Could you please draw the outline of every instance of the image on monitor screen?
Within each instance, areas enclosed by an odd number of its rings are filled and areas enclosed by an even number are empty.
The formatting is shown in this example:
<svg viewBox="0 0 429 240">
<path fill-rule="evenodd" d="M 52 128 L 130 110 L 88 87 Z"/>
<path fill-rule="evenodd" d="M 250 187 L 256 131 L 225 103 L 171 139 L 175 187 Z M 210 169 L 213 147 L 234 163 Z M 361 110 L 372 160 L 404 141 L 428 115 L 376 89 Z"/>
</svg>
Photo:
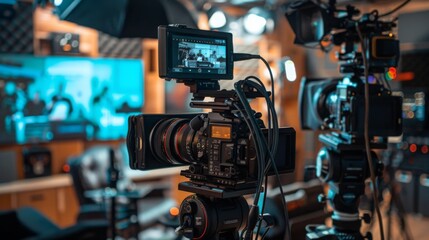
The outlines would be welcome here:
<svg viewBox="0 0 429 240">
<path fill-rule="evenodd" d="M 226 66 L 226 39 L 210 39 L 198 37 L 194 37 L 177 35 L 172 35 L 173 46 L 173 57 L 172 55 L 173 62 L 172 71 L 182 73 L 212 74 L 226 74 L 227 71 Z"/>
<path fill-rule="evenodd" d="M 21 143 L 49 141 L 63 139 L 112 140 L 125 138 L 127 133 L 127 120 L 129 115 L 141 112 L 143 105 L 143 60 L 129 59 L 102 59 L 78 57 L 43 57 L 12 55 L 0 55 L 0 143 Z"/>
</svg>

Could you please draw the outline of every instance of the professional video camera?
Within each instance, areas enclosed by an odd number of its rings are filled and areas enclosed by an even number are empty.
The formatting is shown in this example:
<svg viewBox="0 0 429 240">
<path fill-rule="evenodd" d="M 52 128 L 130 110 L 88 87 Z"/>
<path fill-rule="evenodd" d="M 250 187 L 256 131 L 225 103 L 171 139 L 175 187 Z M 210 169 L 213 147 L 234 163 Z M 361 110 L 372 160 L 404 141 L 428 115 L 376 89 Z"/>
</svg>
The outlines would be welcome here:
<svg viewBox="0 0 429 240">
<path fill-rule="evenodd" d="M 295 130 L 288 127 L 279 128 L 274 108 L 269 95 L 258 78 L 252 76 L 235 83 L 235 90 L 220 90 L 219 79 L 233 79 L 233 61 L 260 57 L 254 55 L 233 53 L 232 34 L 192 29 L 179 26 L 162 26 L 158 27 L 159 47 L 159 76 L 168 80 L 173 79 L 190 87 L 193 98 L 190 106 L 194 108 L 205 108 L 213 110 L 207 113 L 193 114 L 143 114 L 130 117 L 127 144 L 132 169 L 147 170 L 189 165 L 188 170 L 181 170 L 181 175 L 187 177 L 191 181 L 179 183 L 179 189 L 195 193 L 184 200 L 180 208 L 180 231 L 186 236 L 193 239 L 238 239 L 238 231 L 246 225 L 246 236 L 252 233 L 259 213 L 253 209 L 248 217 L 249 207 L 242 195 L 259 194 L 262 190 L 262 179 L 266 176 L 294 171 L 295 162 Z M 269 107 L 269 127 L 266 128 L 260 114 L 251 109 L 247 100 L 264 96 Z M 213 98 L 213 101 L 205 101 L 207 97 Z"/>
<path fill-rule="evenodd" d="M 326 49 L 328 44 L 341 45 L 343 50 L 337 55 L 340 62 L 340 73 L 347 75 L 341 79 L 305 79 L 301 83 L 300 94 L 300 115 L 302 128 L 316 130 L 334 129 L 351 134 L 363 135 L 364 109 L 364 83 L 362 79 L 364 71 L 363 54 L 367 59 L 371 83 L 369 92 L 371 105 L 370 112 L 369 131 L 371 136 L 395 136 L 401 134 L 401 97 L 393 96 L 387 86 L 377 83 L 376 73 L 386 73 L 388 68 L 397 66 L 399 55 L 399 42 L 390 31 L 397 25 L 392 22 L 384 22 L 378 19 L 377 11 L 362 15 L 357 21 L 352 18 L 360 13 L 354 6 L 347 6 L 347 10 L 340 10 L 336 8 L 332 0 L 329 5 L 316 4 L 312 1 L 294 1 L 286 10 L 286 16 L 296 34 L 295 43 L 306 46 L 320 44 L 322 49 Z M 363 41 L 366 47 L 364 53 L 356 51 L 356 43 Z M 363 40 L 359 38 L 356 26 L 361 29 Z"/>
<path fill-rule="evenodd" d="M 383 166 L 372 149 L 382 149 L 387 147 L 387 137 L 402 135 L 402 97 L 392 96 L 387 82 L 382 74 L 388 72 L 389 68 L 396 67 L 399 56 L 399 43 L 391 31 L 397 24 L 379 19 L 387 14 L 380 15 L 376 10 L 357 17 L 360 13 L 358 9 L 349 5 L 344 9 L 337 9 L 335 0 L 330 0 L 327 5 L 320 1 L 302 0 L 284 5 L 285 15 L 296 35 L 295 43 L 306 46 L 317 47 L 327 51 L 333 45 L 341 46 L 341 52 L 336 55 L 340 63 L 340 71 L 345 77 L 330 79 L 302 79 L 299 96 L 301 125 L 303 129 L 320 130 L 330 130 L 330 132 L 319 134 L 319 140 L 325 145 L 319 152 L 316 163 L 317 176 L 330 185 L 327 197 L 321 197 L 323 201 L 328 200 L 334 210 L 332 215 L 333 227 L 320 226 L 315 228 L 308 228 L 307 239 L 371 239 L 370 232 L 365 237 L 360 233 L 361 221 L 358 208 L 360 196 L 364 194 L 365 180 L 371 177 L 374 183 L 375 176 L 380 176 Z M 377 194 L 376 185 L 373 184 L 375 197 Z M 364 216 L 366 223 L 370 220 L 369 216 Z M 359 43 L 361 48 L 358 52 Z"/>
</svg>

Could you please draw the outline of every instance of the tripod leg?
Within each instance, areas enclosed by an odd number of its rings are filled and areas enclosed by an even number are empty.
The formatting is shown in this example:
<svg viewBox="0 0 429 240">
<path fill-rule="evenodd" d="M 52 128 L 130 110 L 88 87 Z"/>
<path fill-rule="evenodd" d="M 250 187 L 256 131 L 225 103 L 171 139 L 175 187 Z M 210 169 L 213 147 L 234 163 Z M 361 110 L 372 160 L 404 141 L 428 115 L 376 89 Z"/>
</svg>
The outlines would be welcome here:
<svg viewBox="0 0 429 240">
<path fill-rule="evenodd" d="M 412 240 L 412 238 L 410 232 L 406 223 L 405 214 L 405 210 L 403 204 L 401 200 L 396 193 L 396 184 L 393 184 L 393 191 L 395 191 L 392 195 L 392 200 L 394 203 L 397 209 L 397 213 L 400 223 L 400 228 L 405 237 L 406 240 Z"/>
<path fill-rule="evenodd" d="M 396 214 L 399 220 L 400 229 L 403 236 L 405 240 L 412 240 L 411 235 L 406 223 L 405 214 L 405 210 L 402 201 L 399 196 L 398 185 L 395 178 L 395 174 L 396 168 L 392 166 L 393 159 L 395 158 L 395 154 L 391 153 L 387 158 L 385 169 L 387 173 L 388 179 L 386 182 L 387 188 L 391 195 L 388 214 L 389 218 L 388 223 L 388 240 L 391 236 L 391 227 L 393 206 L 397 207 L 396 208 Z"/>
<path fill-rule="evenodd" d="M 391 198 L 389 202 L 389 208 L 387 212 L 388 217 L 387 226 L 387 239 L 391 239 L 391 235 L 392 217 L 393 204 L 394 204 L 393 198 L 393 194 L 394 194 L 391 189 L 389 189 L 391 194 Z"/>
</svg>

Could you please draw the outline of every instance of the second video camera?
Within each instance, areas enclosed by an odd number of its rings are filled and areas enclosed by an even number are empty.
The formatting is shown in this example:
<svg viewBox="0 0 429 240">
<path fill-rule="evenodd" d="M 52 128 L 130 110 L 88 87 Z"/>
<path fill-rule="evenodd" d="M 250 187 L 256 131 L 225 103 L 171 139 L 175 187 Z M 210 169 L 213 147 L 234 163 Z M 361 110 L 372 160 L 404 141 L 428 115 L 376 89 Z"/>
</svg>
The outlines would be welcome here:
<svg viewBox="0 0 429 240">
<path fill-rule="evenodd" d="M 299 96 L 301 125 L 303 129 L 320 130 L 336 130 L 351 136 L 364 136 L 365 95 L 364 84 L 364 57 L 368 64 L 367 68 L 369 76 L 369 135 L 383 137 L 402 135 L 402 98 L 398 96 L 393 96 L 390 90 L 381 81 L 377 74 L 386 73 L 387 69 L 396 67 L 399 59 L 399 41 L 393 36 L 392 29 L 397 25 L 393 22 L 380 20 L 377 11 L 363 14 L 359 19 L 353 18 L 361 13 L 358 9 L 349 5 L 344 9 L 337 9 L 333 0 L 328 4 L 306 0 L 300 0 L 285 5 L 285 15 L 295 33 L 295 43 L 307 46 L 317 44 L 321 49 L 326 50 L 333 45 L 341 46 L 341 51 L 336 55 L 340 63 L 339 70 L 346 77 L 331 79 L 302 79 Z M 367 48 L 358 51 L 357 43 L 361 43 Z"/>
<path fill-rule="evenodd" d="M 326 130 L 333 129 L 353 135 L 363 136 L 364 132 L 364 97 L 363 88 L 359 88 L 354 84 L 345 84 L 342 79 L 337 78 L 331 79 L 314 79 L 302 78 L 299 94 L 299 106 L 301 127 L 305 130 Z M 397 136 L 402 134 L 402 98 L 397 96 L 391 96 L 391 93 L 381 85 L 370 85 L 369 135 L 382 137 L 393 136 Z"/>
</svg>

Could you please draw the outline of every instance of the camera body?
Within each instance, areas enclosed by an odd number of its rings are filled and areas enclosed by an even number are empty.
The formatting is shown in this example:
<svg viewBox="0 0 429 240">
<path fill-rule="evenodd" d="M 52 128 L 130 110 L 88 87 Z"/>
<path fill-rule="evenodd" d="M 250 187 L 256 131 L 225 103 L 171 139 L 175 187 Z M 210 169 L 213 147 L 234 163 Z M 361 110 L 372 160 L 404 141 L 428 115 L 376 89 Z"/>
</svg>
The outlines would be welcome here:
<svg viewBox="0 0 429 240">
<path fill-rule="evenodd" d="M 340 65 L 340 73 L 346 76 L 342 78 L 328 79 L 308 79 L 304 78 L 301 82 L 299 97 L 300 120 L 302 129 L 321 130 L 336 130 L 348 135 L 362 137 L 364 133 L 365 98 L 364 89 L 364 56 L 367 61 L 369 77 L 372 81 L 369 85 L 369 133 L 371 137 L 377 136 L 381 137 L 398 136 L 402 134 L 402 97 L 392 96 L 390 91 L 377 80 L 376 74 L 385 73 L 388 68 L 397 66 L 400 53 L 399 48 L 399 42 L 390 31 L 397 25 L 392 22 L 380 21 L 377 12 L 366 13 L 356 20 L 352 18 L 360 14 L 359 10 L 352 6 L 340 10 L 336 8 L 334 0 L 327 5 L 309 0 L 302 0 L 287 4 L 285 14 L 296 34 L 295 43 L 305 45 L 318 43 L 323 50 L 327 50 L 328 45 L 341 46 L 341 50 L 337 55 Z M 359 53 L 356 45 L 361 41 L 365 47 Z"/>
<path fill-rule="evenodd" d="M 337 130 L 352 135 L 363 136 L 364 126 L 364 97 L 363 88 L 342 79 L 312 79 L 302 78 L 299 96 L 300 122 L 302 129 L 309 130 Z M 398 136 L 402 134 L 402 98 L 398 96 L 392 96 L 390 91 L 379 85 L 370 85 L 369 136 L 376 136 L 384 137 L 393 136 Z"/>
<path fill-rule="evenodd" d="M 368 69 L 370 74 L 385 73 L 387 68 L 393 67 L 397 66 L 400 54 L 399 47 L 399 41 L 391 33 L 377 32 L 381 29 L 375 30 L 367 30 L 366 36 L 364 40 L 367 48 L 363 53 L 359 52 L 356 52 L 353 45 L 355 41 L 360 41 L 356 36 L 355 32 L 348 31 L 336 34 L 332 36 L 333 42 L 335 45 L 339 45 L 343 44 L 342 52 L 337 55 L 340 62 L 340 67 L 339 72 L 343 74 L 364 74 L 363 64 L 363 54 L 366 58 L 368 63 Z M 364 23 L 367 24 L 376 24 L 374 23 Z"/>
<path fill-rule="evenodd" d="M 127 143 L 130 160 L 130 168 L 140 170 L 147 170 L 189 165 L 189 169 L 181 171 L 181 175 L 186 176 L 196 185 L 231 190 L 254 188 L 257 180 L 257 171 L 258 167 L 255 146 L 249 130 L 245 122 L 239 117 L 227 113 L 209 112 L 211 113 L 170 115 L 158 114 L 143 114 L 129 117 L 129 129 Z M 294 171 L 295 147 L 295 132 L 293 128 L 279 128 L 280 145 L 274 158 L 279 173 L 286 173 Z M 271 170 L 267 173 L 272 176 L 275 172 Z"/>
<path fill-rule="evenodd" d="M 369 46 L 366 53 L 370 64 L 370 68 L 374 74 L 376 72 L 384 73 L 386 68 L 398 65 L 399 55 L 400 57 L 399 41 L 394 38 L 392 34 L 375 33 L 369 37 L 369 43 L 366 45 Z"/>
</svg>

